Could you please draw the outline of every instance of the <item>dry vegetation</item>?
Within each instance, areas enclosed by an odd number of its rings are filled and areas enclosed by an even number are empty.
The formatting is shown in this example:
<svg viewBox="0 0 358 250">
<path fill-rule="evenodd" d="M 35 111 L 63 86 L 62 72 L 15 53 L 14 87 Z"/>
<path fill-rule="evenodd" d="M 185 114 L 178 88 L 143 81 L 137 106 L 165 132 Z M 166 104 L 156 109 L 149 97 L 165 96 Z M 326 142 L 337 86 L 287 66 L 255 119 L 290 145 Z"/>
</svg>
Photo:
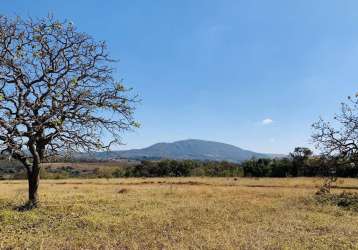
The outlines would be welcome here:
<svg viewBox="0 0 358 250">
<path fill-rule="evenodd" d="M 13 210 L 14 206 L 26 201 L 27 184 L 22 181 L 0 181 L 0 249 L 24 248 L 33 249 L 358 249 L 358 212 L 327 205 L 320 205 L 312 198 L 321 180 L 311 178 L 279 179 L 215 178 L 157 178 L 152 179 L 69 180 L 43 181 L 40 189 L 42 204 L 40 208 L 32 211 L 20 212 Z M 358 179 L 341 179 L 335 192 L 345 189 L 357 192 Z"/>
</svg>

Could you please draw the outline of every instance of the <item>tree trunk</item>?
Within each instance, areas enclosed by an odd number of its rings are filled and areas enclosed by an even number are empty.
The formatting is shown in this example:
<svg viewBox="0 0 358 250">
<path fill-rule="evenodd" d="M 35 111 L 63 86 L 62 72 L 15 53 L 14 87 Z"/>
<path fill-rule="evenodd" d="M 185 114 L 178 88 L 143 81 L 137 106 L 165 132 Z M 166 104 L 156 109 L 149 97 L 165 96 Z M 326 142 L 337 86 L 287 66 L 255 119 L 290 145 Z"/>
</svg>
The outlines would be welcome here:
<svg viewBox="0 0 358 250">
<path fill-rule="evenodd" d="M 39 170 L 40 170 L 38 165 L 34 164 L 31 172 L 28 172 L 28 178 L 29 190 L 28 188 L 29 193 L 29 197 L 28 205 L 32 207 L 37 207 L 37 206 L 39 202 L 38 194 L 38 190 L 40 178 Z"/>
</svg>

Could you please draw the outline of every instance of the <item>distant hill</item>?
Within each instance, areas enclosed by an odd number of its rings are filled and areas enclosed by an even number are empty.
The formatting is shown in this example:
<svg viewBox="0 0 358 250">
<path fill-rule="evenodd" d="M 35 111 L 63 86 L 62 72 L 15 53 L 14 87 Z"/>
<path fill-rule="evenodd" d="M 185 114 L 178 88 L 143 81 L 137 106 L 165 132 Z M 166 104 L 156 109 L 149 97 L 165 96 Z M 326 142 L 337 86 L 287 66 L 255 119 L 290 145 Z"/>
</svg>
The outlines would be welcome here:
<svg viewBox="0 0 358 250">
<path fill-rule="evenodd" d="M 254 158 L 269 158 L 280 157 L 280 155 L 276 155 L 259 153 L 246 150 L 240 148 L 229 144 L 209 141 L 191 139 L 187 140 L 178 141 L 171 143 L 158 143 L 143 149 L 137 149 L 121 151 L 116 151 L 97 153 L 95 157 L 103 159 L 117 159 L 121 158 L 132 159 L 185 159 L 201 160 L 220 161 L 240 162 Z"/>
</svg>

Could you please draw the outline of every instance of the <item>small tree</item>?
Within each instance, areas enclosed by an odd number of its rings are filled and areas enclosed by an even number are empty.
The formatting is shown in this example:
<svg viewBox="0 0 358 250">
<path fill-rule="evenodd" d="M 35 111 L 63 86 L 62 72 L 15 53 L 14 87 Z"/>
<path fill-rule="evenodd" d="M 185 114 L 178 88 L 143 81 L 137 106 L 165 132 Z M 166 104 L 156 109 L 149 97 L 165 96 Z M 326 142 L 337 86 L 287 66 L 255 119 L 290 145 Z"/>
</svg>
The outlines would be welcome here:
<svg viewBox="0 0 358 250">
<path fill-rule="evenodd" d="M 336 114 L 332 122 L 328 122 L 321 119 L 312 125 L 314 130 L 312 137 L 313 141 L 316 145 L 317 148 L 321 150 L 323 155 L 334 164 L 328 164 L 328 174 L 330 177 L 326 182 L 326 188 L 323 187 L 323 192 L 328 192 L 332 183 L 336 181 L 336 172 L 337 164 L 351 164 L 353 167 L 357 167 L 358 153 L 358 94 L 354 97 L 348 97 L 348 103 L 341 103 L 341 110 L 340 114 Z"/>
<path fill-rule="evenodd" d="M 292 167 L 293 165 L 292 172 L 292 176 L 298 176 L 302 174 L 300 171 L 304 170 L 306 162 L 313 154 L 313 153 L 309 148 L 301 147 L 296 147 L 292 153 L 290 153 L 290 156 L 292 160 Z"/>
<path fill-rule="evenodd" d="M 86 151 L 108 149 L 112 143 L 119 143 L 121 133 L 138 124 L 133 119 L 132 114 L 136 97 L 128 94 L 128 90 L 121 83 L 116 81 L 113 75 L 114 71 L 112 66 L 113 61 L 109 56 L 104 42 L 97 42 L 88 35 L 77 31 L 71 22 L 60 22 L 51 17 L 37 20 L 10 19 L 0 15 L 0 149 L 2 153 L 21 162 L 27 171 L 29 187 L 29 208 L 37 206 L 41 164 L 46 158 L 67 152 L 77 151 L 81 152 Z"/>
</svg>

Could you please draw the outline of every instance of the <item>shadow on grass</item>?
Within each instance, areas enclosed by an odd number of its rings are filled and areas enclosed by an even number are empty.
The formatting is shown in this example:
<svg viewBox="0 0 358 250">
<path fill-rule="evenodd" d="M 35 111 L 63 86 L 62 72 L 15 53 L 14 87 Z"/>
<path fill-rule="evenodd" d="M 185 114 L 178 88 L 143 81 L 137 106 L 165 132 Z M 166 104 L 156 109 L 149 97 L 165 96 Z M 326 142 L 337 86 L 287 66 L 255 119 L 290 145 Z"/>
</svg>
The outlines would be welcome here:
<svg viewBox="0 0 358 250">
<path fill-rule="evenodd" d="M 17 206 L 16 206 L 12 209 L 19 212 L 24 212 L 33 210 L 39 207 L 39 204 L 37 203 L 30 202 L 26 202 L 25 204 Z"/>
</svg>

